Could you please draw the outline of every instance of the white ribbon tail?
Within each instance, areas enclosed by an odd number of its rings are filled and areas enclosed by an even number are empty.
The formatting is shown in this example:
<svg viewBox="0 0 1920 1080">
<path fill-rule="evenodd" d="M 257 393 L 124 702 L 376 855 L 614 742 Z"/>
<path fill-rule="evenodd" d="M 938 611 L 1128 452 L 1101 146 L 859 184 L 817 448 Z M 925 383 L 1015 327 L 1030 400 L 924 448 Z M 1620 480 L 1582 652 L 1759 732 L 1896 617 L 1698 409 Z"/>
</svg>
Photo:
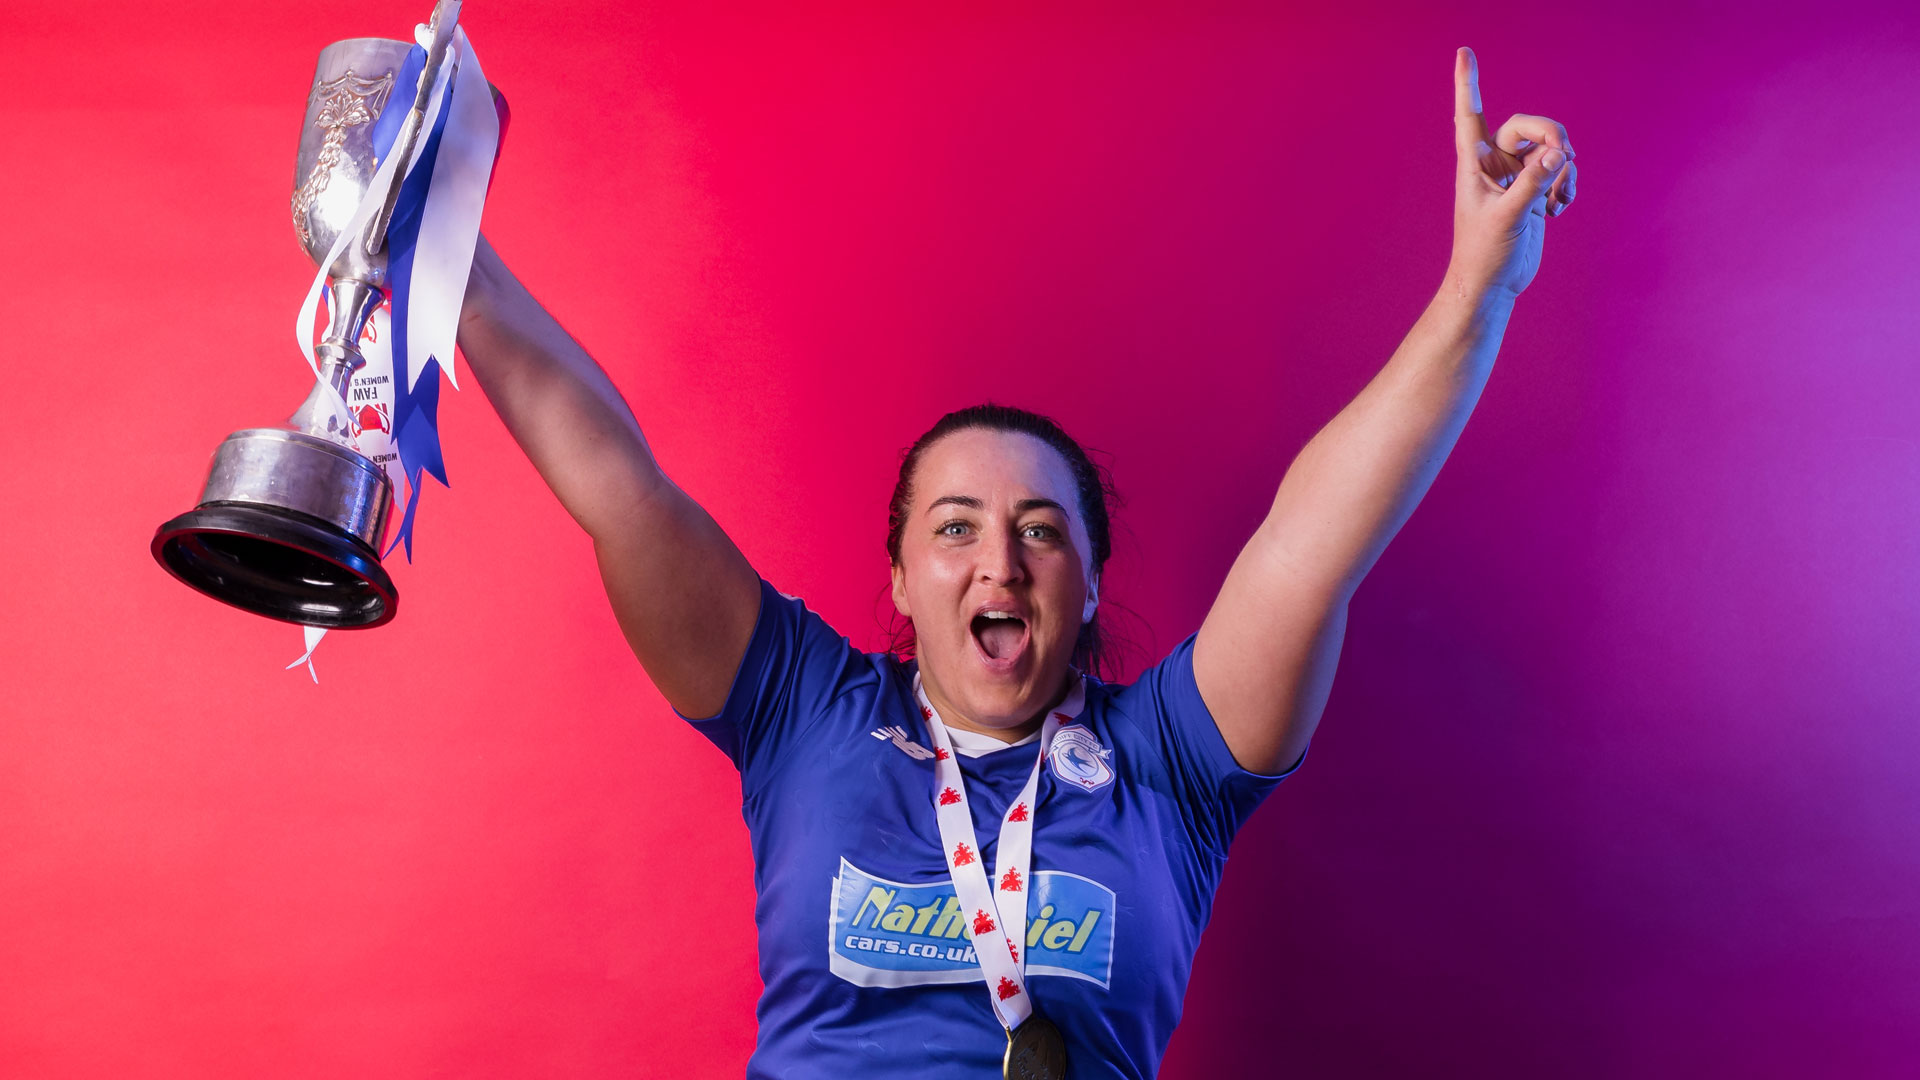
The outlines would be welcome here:
<svg viewBox="0 0 1920 1080">
<path fill-rule="evenodd" d="M 317 673 L 312 663 L 312 656 L 319 643 L 328 631 L 324 628 L 303 625 L 305 649 L 304 653 L 286 666 L 284 670 L 290 670 L 304 663 L 314 683 L 318 683 Z"/>
<path fill-rule="evenodd" d="M 447 126 L 436 158 L 425 204 L 413 263 L 407 312 L 408 388 L 411 392 L 430 356 L 437 361 L 453 387 L 458 390 L 455 354 L 457 328 L 499 136 L 499 121 L 482 68 L 463 30 L 455 29 L 454 42 L 458 63 Z"/>
</svg>

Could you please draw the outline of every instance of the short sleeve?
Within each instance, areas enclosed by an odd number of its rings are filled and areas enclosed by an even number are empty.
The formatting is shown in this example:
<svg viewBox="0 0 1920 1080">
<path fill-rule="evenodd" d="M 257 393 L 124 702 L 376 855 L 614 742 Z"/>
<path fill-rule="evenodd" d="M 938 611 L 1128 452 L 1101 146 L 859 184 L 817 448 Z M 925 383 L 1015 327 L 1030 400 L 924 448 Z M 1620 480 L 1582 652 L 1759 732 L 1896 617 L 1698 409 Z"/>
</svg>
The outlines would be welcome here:
<svg viewBox="0 0 1920 1080">
<path fill-rule="evenodd" d="M 866 656 L 797 598 L 783 594 L 762 578 L 760 605 L 753 633 L 720 713 L 699 720 L 678 714 L 723 751 L 742 773 L 743 789 L 751 791 L 791 745 L 825 714 L 827 705 L 851 683 L 872 677 Z"/>
<path fill-rule="evenodd" d="M 1302 765 L 1306 754 L 1277 776 L 1244 770 L 1234 758 L 1199 691 L 1191 662 L 1196 633 L 1183 640 L 1163 661 L 1146 670 L 1136 682 L 1116 692 L 1113 703 L 1159 751 L 1182 809 L 1199 839 L 1216 852 L 1224 856 L 1234 835 L 1268 794 Z"/>
</svg>

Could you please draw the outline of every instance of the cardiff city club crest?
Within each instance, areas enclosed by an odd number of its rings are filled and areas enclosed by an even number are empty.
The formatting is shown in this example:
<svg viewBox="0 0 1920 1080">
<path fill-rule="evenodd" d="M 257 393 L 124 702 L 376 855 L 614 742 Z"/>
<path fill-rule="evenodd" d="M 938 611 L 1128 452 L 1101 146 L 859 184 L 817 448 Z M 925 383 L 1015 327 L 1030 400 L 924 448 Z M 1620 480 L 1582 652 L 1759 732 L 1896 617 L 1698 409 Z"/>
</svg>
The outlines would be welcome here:
<svg viewBox="0 0 1920 1080">
<path fill-rule="evenodd" d="M 1090 792 L 1113 783 L 1114 774 L 1107 760 L 1113 752 L 1103 747 L 1089 728 L 1079 724 L 1069 724 L 1058 729 L 1048 753 L 1051 770 L 1058 779 Z"/>
</svg>

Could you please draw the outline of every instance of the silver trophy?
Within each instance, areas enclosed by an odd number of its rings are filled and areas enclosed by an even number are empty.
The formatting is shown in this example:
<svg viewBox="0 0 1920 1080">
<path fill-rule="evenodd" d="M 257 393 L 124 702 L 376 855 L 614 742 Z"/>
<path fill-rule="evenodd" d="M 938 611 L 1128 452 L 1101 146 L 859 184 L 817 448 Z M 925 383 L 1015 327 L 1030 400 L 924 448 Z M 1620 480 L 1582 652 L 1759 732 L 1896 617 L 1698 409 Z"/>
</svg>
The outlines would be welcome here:
<svg viewBox="0 0 1920 1080">
<path fill-rule="evenodd" d="M 393 501 L 390 483 L 381 467 L 355 450 L 339 408 L 355 372 L 366 364 L 358 348 L 364 326 L 388 291 L 387 232 L 405 169 L 395 169 L 381 206 L 329 267 L 330 322 L 315 353 L 320 379 L 286 426 L 235 431 L 218 446 L 197 508 L 161 524 L 151 543 L 152 554 L 175 578 L 221 601 L 272 618 L 325 628 L 364 628 L 383 624 L 394 617 L 398 593 L 378 557 Z M 396 85 L 411 47 L 407 41 L 356 39 L 333 43 L 320 53 L 299 143 L 292 208 L 296 235 L 316 265 L 323 263 L 376 179 L 374 125 L 386 108 L 410 108 L 390 151 L 406 162 L 420 139 L 431 90 L 440 67 L 454 60 L 450 26 L 459 5 L 442 0 L 433 13 L 434 43 L 417 87 Z"/>
</svg>

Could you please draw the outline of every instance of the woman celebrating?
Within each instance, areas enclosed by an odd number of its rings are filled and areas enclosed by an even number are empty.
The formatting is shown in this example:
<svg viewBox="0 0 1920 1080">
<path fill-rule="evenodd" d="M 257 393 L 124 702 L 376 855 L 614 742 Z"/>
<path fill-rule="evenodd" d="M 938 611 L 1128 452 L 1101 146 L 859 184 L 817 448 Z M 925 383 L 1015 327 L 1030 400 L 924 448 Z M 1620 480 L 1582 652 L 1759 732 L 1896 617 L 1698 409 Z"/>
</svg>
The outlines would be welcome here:
<svg viewBox="0 0 1920 1080">
<path fill-rule="evenodd" d="M 749 1076 L 807 1078 L 1152 1077 L 1178 1020 L 1190 967 L 1235 830 L 1303 757 L 1331 688 L 1350 597 L 1432 482 L 1483 389 L 1515 300 L 1536 273 L 1546 223 L 1575 197 L 1566 129 L 1543 116 L 1515 115 L 1491 135 L 1482 116 L 1474 56 L 1461 48 L 1455 62 L 1457 171 L 1453 247 L 1443 286 L 1384 369 L 1296 457 L 1199 629 L 1129 686 L 1094 679 L 1102 571 L 1110 550 L 1104 479 L 1078 445 L 1048 419 L 991 404 L 946 415 L 905 455 L 887 516 L 893 602 L 913 628 L 912 657 L 859 652 L 798 601 L 765 583 L 714 521 L 660 471 L 631 412 L 594 361 L 542 310 L 483 240 L 469 285 L 459 340 L 495 409 L 566 508 L 593 539 L 606 591 L 629 644 L 664 698 L 738 765 L 754 860 L 763 997 Z"/>
</svg>

